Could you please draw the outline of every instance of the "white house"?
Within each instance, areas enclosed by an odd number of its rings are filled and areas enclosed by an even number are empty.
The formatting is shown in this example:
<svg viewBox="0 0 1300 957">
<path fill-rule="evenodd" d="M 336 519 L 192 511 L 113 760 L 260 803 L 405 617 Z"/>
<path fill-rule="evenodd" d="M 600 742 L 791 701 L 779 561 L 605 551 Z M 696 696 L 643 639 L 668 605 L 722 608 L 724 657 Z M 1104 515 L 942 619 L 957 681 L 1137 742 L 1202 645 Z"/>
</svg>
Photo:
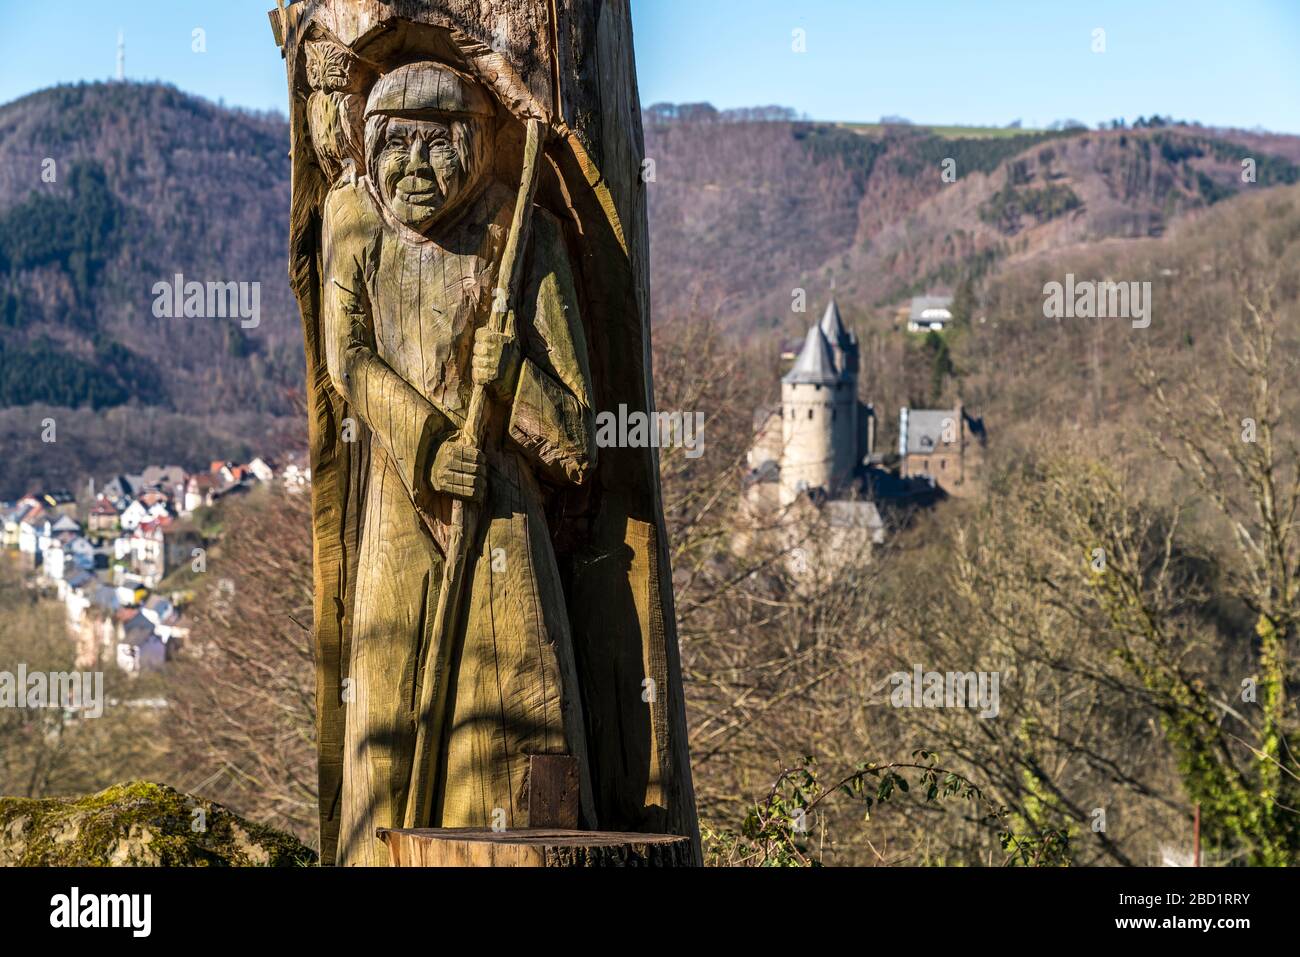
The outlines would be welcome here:
<svg viewBox="0 0 1300 957">
<path fill-rule="evenodd" d="M 41 569 L 44 577 L 57 582 L 65 577 L 65 559 L 63 543 L 56 538 L 49 541 L 41 551 L 42 557 Z"/>
<path fill-rule="evenodd" d="M 155 632 L 169 648 L 173 640 L 185 637 L 188 633 L 188 629 L 179 625 L 180 616 L 178 611 L 170 599 L 161 595 L 152 595 L 141 608 L 141 613 L 153 623 Z"/>
<path fill-rule="evenodd" d="M 248 470 L 260 481 L 264 483 L 268 483 L 272 482 L 275 476 L 275 470 L 273 465 L 261 457 L 255 457 L 247 466 Z"/>
<path fill-rule="evenodd" d="M 212 505 L 220 484 L 219 478 L 211 473 L 192 475 L 186 483 L 181 508 L 181 514 L 186 517 L 200 508 Z"/>
<path fill-rule="evenodd" d="M 953 321 L 952 305 L 953 296 L 922 296 L 912 298 L 907 327 L 909 332 L 944 331 Z"/>
<path fill-rule="evenodd" d="M 148 520 L 148 508 L 138 500 L 133 500 L 122 512 L 119 518 L 121 528 L 125 531 L 132 531 L 141 523 Z"/>
<path fill-rule="evenodd" d="M 118 606 L 122 608 L 131 608 L 140 604 L 147 598 L 148 590 L 140 580 L 123 581 L 115 587 L 115 596 Z"/>
<path fill-rule="evenodd" d="M 170 599 L 162 595 L 152 595 L 141 608 L 141 613 L 153 623 L 155 627 L 170 625 L 176 621 L 176 609 Z"/>
<path fill-rule="evenodd" d="M 58 597 L 65 603 L 68 613 L 68 620 L 73 623 L 80 621 L 91 604 L 90 592 L 98 583 L 91 573 L 79 569 L 73 571 L 58 582 Z"/>
<path fill-rule="evenodd" d="M 81 525 L 75 520 L 65 515 L 51 516 L 47 513 L 47 519 L 39 535 L 37 547 L 43 553 L 53 548 L 56 543 L 66 540 L 70 536 L 76 536 L 81 534 Z"/>
<path fill-rule="evenodd" d="M 34 498 L 26 497 L 17 502 L 12 509 L 6 512 L 3 519 L 3 543 L 6 548 L 19 548 L 20 532 L 20 526 L 24 519 L 40 508 L 39 504 Z"/>
<path fill-rule="evenodd" d="M 62 544 L 66 562 L 70 563 L 69 567 L 87 571 L 93 571 L 95 567 L 95 561 L 96 547 L 88 538 L 79 533 L 63 532 L 58 537 Z"/>
<path fill-rule="evenodd" d="M 300 492 L 308 488 L 311 482 L 311 471 L 309 459 L 305 453 L 294 453 L 289 459 L 280 474 L 281 479 L 287 491 L 295 493 Z"/>
<path fill-rule="evenodd" d="M 49 530 L 50 523 L 43 509 L 38 507 L 31 510 L 20 520 L 19 529 L 18 547 L 21 552 L 32 557 L 40 555 L 40 540 Z"/>
<path fill-rule="evenodd" d="M 144 523 L 171 516 L 165 500 L 160 497 L 147 501 L 143 498 L 133 501 L 122 513 L 119 520 L 122 529 L 129 532 L 134 530 Z"/>
</svg>

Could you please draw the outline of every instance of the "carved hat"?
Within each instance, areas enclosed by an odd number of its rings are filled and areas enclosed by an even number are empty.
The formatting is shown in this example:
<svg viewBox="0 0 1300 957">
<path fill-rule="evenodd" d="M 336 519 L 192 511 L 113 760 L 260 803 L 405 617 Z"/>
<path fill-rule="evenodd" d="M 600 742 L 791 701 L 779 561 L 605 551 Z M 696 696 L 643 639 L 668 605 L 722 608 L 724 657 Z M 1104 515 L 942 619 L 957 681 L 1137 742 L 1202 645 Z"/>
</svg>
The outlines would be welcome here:
<svg viewBox="0 0 1300 957">
<path fill-rule="evenodd" d="M 402 66 L 384 75 L 374 85 L 367 100 L 365 118 L 378 114 L 399 116 L 432 113 L 460 116 L 491 116 L 495 112 L 490 99 L 477 83 L 448 66 L 430 61 L 420 61 Z"/>
</svg>

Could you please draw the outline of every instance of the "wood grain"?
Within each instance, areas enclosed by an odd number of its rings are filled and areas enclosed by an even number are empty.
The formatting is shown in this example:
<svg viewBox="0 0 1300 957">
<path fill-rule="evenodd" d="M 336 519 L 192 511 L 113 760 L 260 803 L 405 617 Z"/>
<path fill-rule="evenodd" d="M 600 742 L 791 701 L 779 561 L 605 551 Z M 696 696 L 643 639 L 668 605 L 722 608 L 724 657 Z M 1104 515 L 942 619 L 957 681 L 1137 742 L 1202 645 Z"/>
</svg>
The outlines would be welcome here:
<svg viewBox="0 0 1300 957">
<path fill-rule="evenodd" d="M 494 832 L 480 829 L 384 829 L 379 832 L 380 839 L 387 845 L 395 867 L 550 867 L 557 868 L 668 867 L 690 866 L 692 859 L 689 839 L 681 836 L 632 833 L 594 832 L 557 829 Z"/>
</svg>

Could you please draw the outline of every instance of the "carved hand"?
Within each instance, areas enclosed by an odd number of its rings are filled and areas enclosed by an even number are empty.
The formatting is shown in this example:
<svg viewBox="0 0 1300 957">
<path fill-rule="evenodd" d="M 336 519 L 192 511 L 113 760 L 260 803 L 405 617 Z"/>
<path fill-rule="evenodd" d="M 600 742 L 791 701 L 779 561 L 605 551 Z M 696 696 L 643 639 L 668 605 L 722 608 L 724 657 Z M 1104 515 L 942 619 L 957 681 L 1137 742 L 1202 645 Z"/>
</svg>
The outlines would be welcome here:
<svg viewBox="0 0 1300 957">
<path fill-rule="evenodd" d="M 477 502 L 482 500 L 487 490 L 488 468 L 486 459 L 480 450 L 461 443 L 460 435 L 453 435 L 443 442 L 436 454 L 430 469 L 430 484 L 434 490 L 460 498 Z"/>
<path fill-rule="evenodd" d="M 474 383 L 483 385 L 498 401 L 508 401 L 513 398 L 520 367 L 520 353 L 517 341 L 514 337 L 492 331 L 485 326 L 476 332 L 472 363 L 472 375 Z"/>
</svg>

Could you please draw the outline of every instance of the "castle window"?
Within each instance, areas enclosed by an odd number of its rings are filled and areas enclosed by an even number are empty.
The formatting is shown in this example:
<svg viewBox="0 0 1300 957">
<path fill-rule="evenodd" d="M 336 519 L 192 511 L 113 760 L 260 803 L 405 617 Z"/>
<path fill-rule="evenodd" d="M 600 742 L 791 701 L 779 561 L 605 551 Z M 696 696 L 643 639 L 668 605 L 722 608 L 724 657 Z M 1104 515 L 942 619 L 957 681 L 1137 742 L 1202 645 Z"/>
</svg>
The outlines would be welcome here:
<svg viewBox="0 0 1300 957">
<path fill-rule="evenodd" d="M 808 417 L 810 420 L 813 419 L 814 415 L 814 410 L 810 408 L 808 411 Z"/>
</svg>

